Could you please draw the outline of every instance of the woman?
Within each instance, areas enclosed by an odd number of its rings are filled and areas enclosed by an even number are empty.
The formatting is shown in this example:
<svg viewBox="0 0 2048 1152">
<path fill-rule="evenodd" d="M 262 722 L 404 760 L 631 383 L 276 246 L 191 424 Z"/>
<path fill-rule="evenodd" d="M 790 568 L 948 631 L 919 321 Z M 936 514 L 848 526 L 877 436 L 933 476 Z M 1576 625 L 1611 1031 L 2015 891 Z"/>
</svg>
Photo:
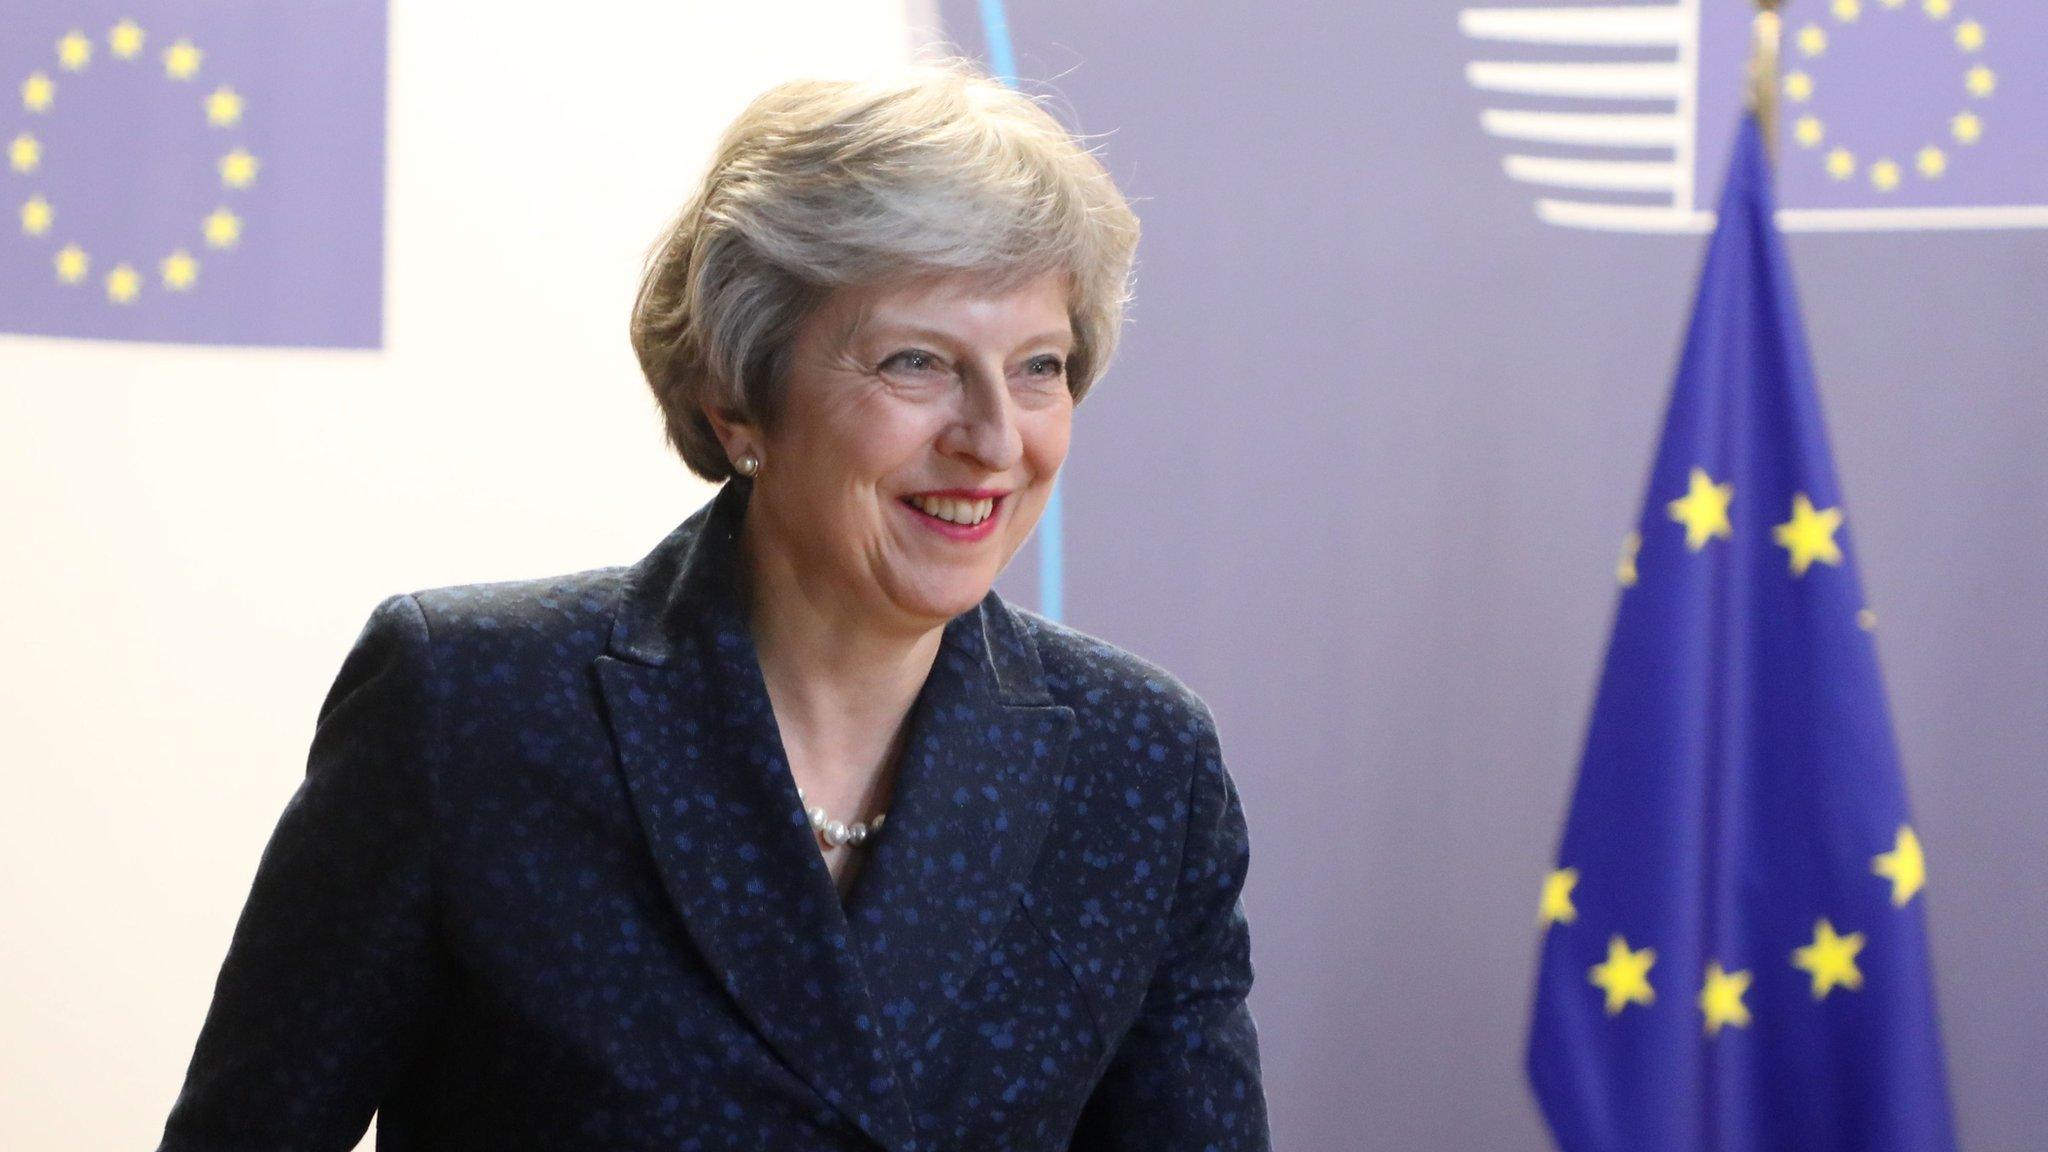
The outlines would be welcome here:
<svg viewBox="0 0 2048 1152">
<path fill-rule="evenodd" d="M 692 470 L 725 486 L 636 565 L 516 583 L 444 588 L 388 598 L 373 612 L 321 710 L 305 780 L 273 834 L 231 947 L 162 1149 L 349 1149 L 377 1111 L 381 1147 L 448 1149 L 1264 1149 L 1267 1143 L 1240 892 L 1248 860 L 1245 824 L 1206 707 L 1167 673 L 1113 647 L 1005 604 L 991 586 L 1039 518 L 1067 449 L 1072 414 L 1114 348 L 1138 225 L 1100 165 L 1034 103 L 958 66 L 886 83 L 790 83 L 766 93 L 728 130 L 704 183 L 653 257 L 634 311 L 632 336 L 675 447 Z"/>
</svg>

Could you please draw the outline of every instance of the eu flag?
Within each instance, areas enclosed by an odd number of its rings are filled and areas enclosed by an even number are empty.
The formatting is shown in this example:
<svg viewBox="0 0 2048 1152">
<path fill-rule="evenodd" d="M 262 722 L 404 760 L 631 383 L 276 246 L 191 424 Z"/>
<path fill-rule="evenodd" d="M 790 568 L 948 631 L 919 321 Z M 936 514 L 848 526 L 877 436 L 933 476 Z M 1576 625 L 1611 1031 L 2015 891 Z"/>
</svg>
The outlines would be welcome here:
<svg viewBox="0 0 2048 1152">
<path fill-rule="evenodd" d="M 1541 959 L 1527 1062 L 1536 1098 L 1565 1152 L 1877 1152 L 1954 1150 L 1923 916 L 1925 859 L 1910 819 L 1874 651 L 1873 621 L 1855 575 L 1852 526 L 1832 466 L 1788 267 L 1775 229 L 1769 173 L 1756 121 L 1745 118 L 1735 146 L 1646 500 L 1621 558 L 1621 599 L 1558 859 L 1543 887 Z"/>
<path fill-rule="evenodd" d="M 0 332 L 190 343 L 359 348 L 381 344 L 386 20 L 383 0 L 330 4 L 279 4 L 258 0 L 73 0 L 0 0 L 0 193 L 8 213 L 0 237 Z"/>
</svg>

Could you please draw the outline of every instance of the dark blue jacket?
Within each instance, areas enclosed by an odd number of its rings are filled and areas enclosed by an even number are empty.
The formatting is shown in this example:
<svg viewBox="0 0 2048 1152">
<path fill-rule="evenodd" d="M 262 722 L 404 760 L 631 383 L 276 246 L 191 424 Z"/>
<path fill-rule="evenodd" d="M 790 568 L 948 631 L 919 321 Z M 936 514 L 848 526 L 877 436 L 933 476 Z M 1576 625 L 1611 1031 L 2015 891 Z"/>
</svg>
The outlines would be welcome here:
<svg viewBox="0 0 2048 1152">
<path fill-rule="evenodd" d="M 914 714 L 888 817 L 843 904 L 798 804 L 737 592 L 737 539 L 747 488 L 733 483 L 635 565 L 525 582 L 453 587 L 388 598 L 371 614 L 321 709 L 305 777 L 265 849 L 161 1150 L 350 1150 L 377 1112 L 380 1150 L 711 1150 L 1267 1149 L 1254 1022 L 1244 1000 L 1253 980 L 1240 894 L 1248 862 L 1247 828 L 1206 707 L 1171 675 L 1110 645 L 988 598 L 951 622 Z"/>
</svg>

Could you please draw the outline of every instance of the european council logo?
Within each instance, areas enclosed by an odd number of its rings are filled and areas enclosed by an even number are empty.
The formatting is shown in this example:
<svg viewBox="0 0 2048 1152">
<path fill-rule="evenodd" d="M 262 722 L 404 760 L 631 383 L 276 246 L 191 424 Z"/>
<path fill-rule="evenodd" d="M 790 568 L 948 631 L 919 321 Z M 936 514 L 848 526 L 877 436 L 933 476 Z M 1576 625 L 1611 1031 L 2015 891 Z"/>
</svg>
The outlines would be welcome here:
<svg viewBox="0 0 2048 1152">
<path fill-rule="evenodd" d="M 1796 231 L 2048 228 L 2048 5 L 2034 0 L 1804 0 L 1787 8 L 1780 107 L 1784 137 L 1777 176 L 1780 228 Z M 1737 121 L 1754 5 L 1734 0 L 1681 0 L 1657 5 L 1474 8 L 1460 12 L 1460 27 L 1486 54 L 1466 67 L 1467 81 L 1488 98 L 1480 124 L 1509 148 L 1503 164 L 1508 178 L 1537 189 L 1536 215 L 1557 225 L 1637 232 L 1697 232 L 1711 228 L 1714 216 L 1698 192 L 1729 164 L 1723 133 L 1701 129 Z"/>
<path fill-rule="evenodd" d="M 0 202 L 7 210 L 0 242 L 0 333 L 208 344 L 366 348 L 381 344 L 386 13 L 380 0 L 333 4 L 279 4 L 248 0 L 54 4 L 44 0 L 0 0 Z"/>
</svg>

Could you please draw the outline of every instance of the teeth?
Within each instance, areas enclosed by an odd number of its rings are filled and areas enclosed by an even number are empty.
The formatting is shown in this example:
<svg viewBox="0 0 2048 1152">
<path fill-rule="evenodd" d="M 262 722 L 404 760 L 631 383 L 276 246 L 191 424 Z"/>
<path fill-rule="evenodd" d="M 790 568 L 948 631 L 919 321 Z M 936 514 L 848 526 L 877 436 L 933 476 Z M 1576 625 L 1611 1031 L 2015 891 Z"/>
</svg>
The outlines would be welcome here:
<svg viewBox="0 0 2048 1152">
<path fill-rule="evenodd" d="M 969 526 L 979 524 L 991 515 L 994 503 L 993 497 L 970 501 L 951 498 L 932 498 L 912 496 L 910 502 L 925 513 L 946 521 Z"/>
</svg>

